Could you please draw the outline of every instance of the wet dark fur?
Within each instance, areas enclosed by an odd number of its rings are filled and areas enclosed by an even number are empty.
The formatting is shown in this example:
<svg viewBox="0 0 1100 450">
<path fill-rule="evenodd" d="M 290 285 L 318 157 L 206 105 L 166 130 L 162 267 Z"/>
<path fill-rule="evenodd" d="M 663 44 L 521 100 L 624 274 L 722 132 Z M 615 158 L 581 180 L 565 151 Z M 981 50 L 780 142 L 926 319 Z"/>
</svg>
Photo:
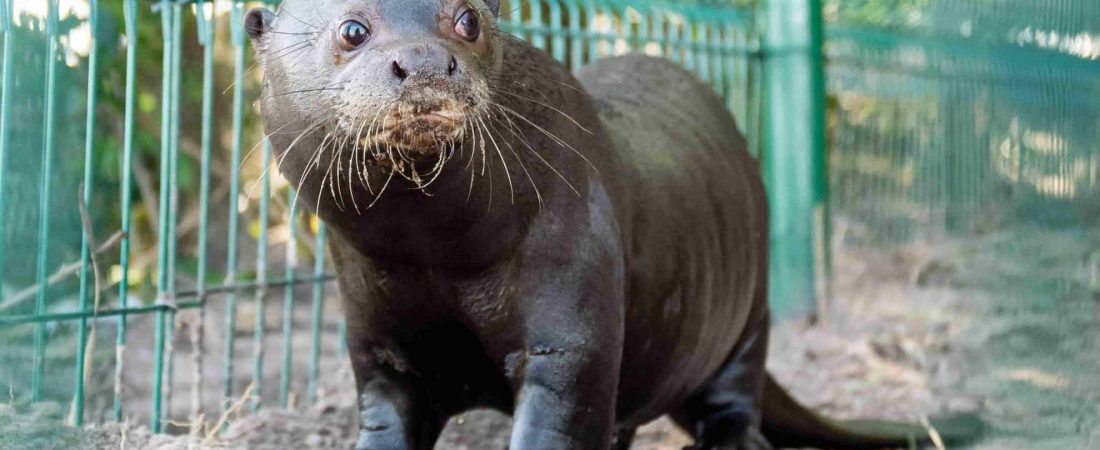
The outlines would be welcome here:
<svg viewBox="0 0 1100 450">
<path fill-rule="evenodd" d="M 758 169 L 727 110 L 707 86 L 676 65 L 640 55 L 602 60 L 574 76 L 544 53 L 487 26 L 488 48 L 499 48 L 497 56 L 445 41 L 439 44 L 460 55 L 461 76 L 488 82 L 488 97 L 474 103 L 461 137 L 424 153 L 437 156 L 408 162 L 401 170 L 434 170 L 431 184 L 387 164 L 367 164 L 347 138 L 334 138 L 333 126 L 311 126 L 301 105 L 316 106 L 319 96 L 291 99 L 273 94 L 310 88 L 286 70 L 319 50 L 316 44 L 297 55 L 275 54 L 273 33 L 327 33 L 326 17 L 336 6 L 288 1 L 296 16 L 250 15 L 249 26 L 266 70 L 264 119 L 284 175 L 300 187 L 301 199 L 335 231 L 331 249 L 344 299 L 350 352 L 361 403 L 362 430 L 358 448 L 377 450 L 430 450 L 447 418 L 477 406 L 495 408 L 515 415 L 512 450 L 626 448 L 636 426 L 668 413 L 707 449 L 766 449 L 770 440 L 787 445 L 857 448 L 905 445 L 908 435 L 925 436 L 922 427 L 853 428 L 818 418 L 789 399 L 764 373 L 768 326 L 767 297 L 768 210 Z M 428 14 L 449 0 L 404 0 L 409 15 Z M 316 59 L 346 64 L 347 57 Z M 395 0 L 372 0 L 363 5 L 389 4 Z M 371 150 L 384 160 L 388 152 Z"/>
</svg>

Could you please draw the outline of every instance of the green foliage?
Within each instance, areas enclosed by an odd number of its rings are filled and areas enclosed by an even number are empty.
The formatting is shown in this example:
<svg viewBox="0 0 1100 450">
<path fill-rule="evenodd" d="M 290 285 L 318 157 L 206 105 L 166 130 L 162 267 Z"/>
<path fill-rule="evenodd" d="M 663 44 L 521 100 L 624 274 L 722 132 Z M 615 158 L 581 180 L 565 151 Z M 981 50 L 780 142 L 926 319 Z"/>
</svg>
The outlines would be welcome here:
<svg viewBox="0 0 1100 450">
<path fill-rule="evenodd" d="M 825 20 L 832 24 L 839 24 L 849 26 L 865 26 L 887 28 L 902 28 L 914 26 L 922 21 L 929 6 L 933 4 L 935 0 L 825 0 Z"/>
<path fill-rule="evenodd" d="M 14 28 L 7 36 L 13 42 L 13 84 L 11 106 L 10 140 L 11 148 L 6 161 L 6 175 L 2 181 L 7 201 L 5 211 L 0 211 L 0 219 L 5 223 L 3 240 L 5 259 L 0 271 L 5 281 L 20 284 L 30 283 L 34 278 L 35 259 L 38 252 L 39 205 L 41 200 L 45 112 L 47 39 L 42 21 L 31 17 L 23 17 L 22 21 L 29 26 Z M 67 69 L 61 61 L 56 61 L 57 77 L 55 84 L 56 106 L 54 114 L 58 128 L 54 134 L 54 145 L 57 150 L 50 179 L 52 205 L 71 205 L 76 201 L 82 165 L 80 156 L 83 140 L 82 128 L 71 124 L 82 123 L 83 111 L 81 105 L 68 102 L 63 99 L 83 97 L 83 79 L 80 71 Z M 79 219 L 74 209 L 51 208 L 51 235 L 47 250 L 50 261 L 75 258 L 77 254 L 72 250 L 79 247 Z M 59 31 L 64 33 L 79 25 L 79 20 L 65 20 L 60 23 Z"/>
</svg>

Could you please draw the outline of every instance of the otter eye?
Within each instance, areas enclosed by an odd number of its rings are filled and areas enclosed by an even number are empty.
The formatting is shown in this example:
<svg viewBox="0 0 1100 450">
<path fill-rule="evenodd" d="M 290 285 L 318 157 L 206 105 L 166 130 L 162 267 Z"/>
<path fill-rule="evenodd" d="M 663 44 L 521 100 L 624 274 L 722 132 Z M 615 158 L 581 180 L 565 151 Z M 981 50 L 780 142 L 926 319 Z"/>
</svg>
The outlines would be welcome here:
<svg viewBox="0 0 1100 450">
<path fill-rule="evenodd" d="M 354 20 L 349 20 L 344 22 L 340 26 L 340 40 L 342 47 L 348 50 L 354 49 L 364 44 L 369 37 L 370 32 L 366 25 Z"/>
<path fill-rule="evenodd" d="M 471 42 L 475 41 L 479 38 L 481 33 L 479 19 L 473 10 L 468 10 L 462 14 L 455 23 L 455 32 L 464 39 Z"/>
</svg>

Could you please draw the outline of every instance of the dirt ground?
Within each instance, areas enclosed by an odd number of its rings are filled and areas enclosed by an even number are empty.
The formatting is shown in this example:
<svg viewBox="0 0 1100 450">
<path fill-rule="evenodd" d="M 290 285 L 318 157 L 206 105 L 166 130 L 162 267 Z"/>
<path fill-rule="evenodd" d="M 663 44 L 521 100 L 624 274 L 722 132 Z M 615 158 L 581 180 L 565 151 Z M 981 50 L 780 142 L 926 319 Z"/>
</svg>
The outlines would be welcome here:
<svg viewBox="0 0 1100 450">
<path fill-rule="evenodd" d="M 773 329 L 768 368 L 805 404 L 835 417 L 913 420 L 955 412 L 978 412 L 988 426 L 985 438 L 972 448 L 982 450 L 1100 449 L 1100 326 L 1100 232 L 1053 232 L 1026 230 L 963 241 L 875 250 L 846 249 L 835 254 L 833 297 L 828 312 L 819 323 L 784 322 Z M 289 412 L 266 408 L 257 415 L 231 421 L 225 433 L 196 438 L 149 435 L 145 427 L 113 424 L 87 430 L 82 439 L 86 448 L 159 450 L 194 449 L 349 449 L 355 440 L 354 395 L 347 392 L 351 373 L 339 363 L 327 369 L 318 405 Z M 506 449 L 509 420 L 500 414 L 477 411 L 452 420 L 436 450 Z M 643 428 L 634 449 L 679 450 L 692 441 L 665 419 Z M 0 407 L 0 425 L 6 411 Z"/>
</svg>

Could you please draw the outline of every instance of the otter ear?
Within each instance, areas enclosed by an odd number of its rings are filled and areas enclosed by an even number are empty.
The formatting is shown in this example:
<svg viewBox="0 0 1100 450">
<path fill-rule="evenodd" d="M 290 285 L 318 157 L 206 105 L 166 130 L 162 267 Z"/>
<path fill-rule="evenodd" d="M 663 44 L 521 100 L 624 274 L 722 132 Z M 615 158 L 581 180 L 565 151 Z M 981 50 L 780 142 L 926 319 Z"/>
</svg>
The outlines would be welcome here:
<svg viewBox="0 0 1100 450">
<path fill-rule="evenodd" d="M 262 50 L 266 47 L 265 43 L 275 17 L 274 13 L 267 9 L 263 8 L 255 8 L 248 12 L 245 18 L 243 26 L 248 35 L 257 49 Z"/>
<path fill-rule="evenodd" d="M 499 17 L 500 14 L 501 0 L 485 0 L 485 3 L 489 10 L 493 12 L 493 14 Z"/>
</svg>

